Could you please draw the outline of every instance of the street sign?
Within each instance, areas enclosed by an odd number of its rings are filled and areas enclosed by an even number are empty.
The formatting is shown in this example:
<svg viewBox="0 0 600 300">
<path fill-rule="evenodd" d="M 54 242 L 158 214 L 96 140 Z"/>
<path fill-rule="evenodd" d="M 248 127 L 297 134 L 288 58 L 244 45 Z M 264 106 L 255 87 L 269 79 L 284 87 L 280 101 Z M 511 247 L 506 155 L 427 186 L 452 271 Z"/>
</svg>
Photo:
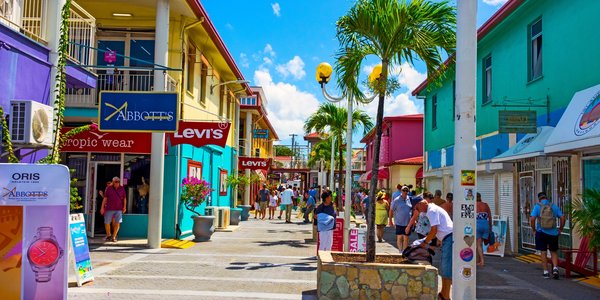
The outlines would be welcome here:
<svg viewBox="0 0 600 300">
<path fill-rule="evenodd" d="M 514 111 L 501 110 L 499 113 L 499 133 L 537 133 L 537 123 L 536 121 L 537 115 L 535 111 Z"/>
<path fill-rule="evenodd" d="M 99 103 L 99 121 L 98 126 L 100 131 L 153 132 L 173 132 L 177 131 L 178 117 L 178 97 L 177 93 L 165 92 L 100 92 Z"/>
<path fill-rule="evenodd" d="M 253 134 L 253 138 L 268 139 L 269 135 L 269 130 L 267 129 L 254 129 Z"/>
</svg>

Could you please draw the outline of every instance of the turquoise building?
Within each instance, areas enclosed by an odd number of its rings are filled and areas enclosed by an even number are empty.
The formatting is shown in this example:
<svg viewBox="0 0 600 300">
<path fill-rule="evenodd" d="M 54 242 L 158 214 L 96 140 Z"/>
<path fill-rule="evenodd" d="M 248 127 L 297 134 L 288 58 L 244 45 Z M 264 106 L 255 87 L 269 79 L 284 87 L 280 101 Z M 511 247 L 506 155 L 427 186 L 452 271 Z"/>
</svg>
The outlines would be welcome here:
<svg viewBox="0 0 600 300">
<path fill-rule="evenodd" d="M 529 215 L 537 201 L 537 193 L 543 191 L 564 210 L 575 196 L 580 195 L 585 188 L 599 188 L 600 162 L 600 126 L 595 126 L 600 118 L 598 99 L 600 79 L 598 54 L 600 47 L 600 31 L 596 30 L 596 16 L 600 8 L 600 1 L 576 0 L 572 1 L 510 0 L 478 29 L 476 122 L 477 130 L 477 188 L 491 208 L 493 214 L 507 217 L 509 227 L 505 251 L 520 252 L 534 251 L 534 233 L 529 225 Z M 438 189 L 452 193 L 452 171 L 454 156 L 454 132 L 455 75 L 452 66 L 445 78 L 435 83 L 424 82 L 412 93 L 424 99 L 425 106 L 424 135 L 424 175 L 426 188 L 431 191 Z M 504 133 L 498 121 L 501 111 L 519 111 L 518 114 L 528 114 L 529 121 L 535 121 L 533 131 Z M 568 222 L 559 240 L 562 248 L 578 247 L 581 239 Z M 526 119 L 509 119 L 522 126 Z"/>
</svg>

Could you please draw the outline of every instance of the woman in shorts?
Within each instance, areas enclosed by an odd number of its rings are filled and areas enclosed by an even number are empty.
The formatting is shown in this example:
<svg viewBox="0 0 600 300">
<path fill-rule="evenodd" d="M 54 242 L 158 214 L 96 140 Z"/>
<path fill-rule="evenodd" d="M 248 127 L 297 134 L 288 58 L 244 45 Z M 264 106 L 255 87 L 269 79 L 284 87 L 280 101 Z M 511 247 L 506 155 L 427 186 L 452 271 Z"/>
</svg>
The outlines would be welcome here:
<svg viewBox="0 0 600 300">
<path fill-rule="evenodd" d="M 275 212 L 275 210 L 278 204 L 278 201 L 277 190 L 275 189 L 271 191 L 271 195 L 269 198 L 269 219 L 273 219 Z"/>
</svg>

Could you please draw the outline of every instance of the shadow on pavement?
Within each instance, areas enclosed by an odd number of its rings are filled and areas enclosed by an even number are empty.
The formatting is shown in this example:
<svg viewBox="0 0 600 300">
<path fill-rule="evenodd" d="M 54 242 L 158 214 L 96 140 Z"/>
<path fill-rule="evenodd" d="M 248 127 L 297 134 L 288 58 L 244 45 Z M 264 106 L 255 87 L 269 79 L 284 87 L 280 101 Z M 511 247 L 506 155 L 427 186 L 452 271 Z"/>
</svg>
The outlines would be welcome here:
<svg viewBox="0 0 600 300">
<path fill-rule="evenodd" d="M 318 268 L 312 266 L 308 263 L 287 263 L 283 264 L 263 263 L 259 263 L 255 265 L 257 263 L 237 262 L 233 262 L 229 264 L 234 266 L 227 267 L 224 269 L 233 270 L 258 270 L 268 268 L 286 267 L 290 267 L 290 271 L 314 271 Z"/>
<path fill-rule="evenodd" d="M 305 248 L 310 247 L 303 242 L 304 241 L 294 240 L 282 240 L 280 241 L 268 241 L 270 242 L 264 241 L 260 241 L 254 242 L 259 244 L 259 246 L 278 246 L 283 245 L 295 248 Z"/>
<path fill-rule="evenodd" d="M 312 231 L 310 230 L 273 230 L 271 229 L 266 231 L 269 233 L 297 233 L 308 234 L 312 234 Z"/>
</svg>

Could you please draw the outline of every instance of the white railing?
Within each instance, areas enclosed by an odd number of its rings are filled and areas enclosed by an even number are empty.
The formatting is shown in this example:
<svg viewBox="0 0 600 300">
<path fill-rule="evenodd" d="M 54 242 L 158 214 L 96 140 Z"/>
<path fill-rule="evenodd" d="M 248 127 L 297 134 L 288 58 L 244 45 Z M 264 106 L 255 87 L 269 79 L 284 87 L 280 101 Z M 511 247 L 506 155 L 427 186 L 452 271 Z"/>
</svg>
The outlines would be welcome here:
<svg viewBox="0 0 600 300">
<path fill-rule="evenodd" d="M 95 54 L 92 48 L 95 46 L 96 23 L 96 19 L 76 3 L 72 1 L 71 5 L 69 21 L 69 47 L 68 56 L 75 62 L 82 65 L 92 65 L 95 61 Z"/>
<path fill-rule="evenodd" d="M 97 89 L 75 88 L 67 89 L 67 93 L 65 101 L 67 107 L 97 107 L 98 101 L 98 93 L 101 91 L 154 91 L 154 69 L 127 69 L 123 70 L 108 68 L 99 68 L 93 70 L 98 74 L 97 85 Z M 176 92 L 178 87 L 178 82 L 169 75 L 165 73 L 165 87 L 167 91 Z"/>
</svg>

